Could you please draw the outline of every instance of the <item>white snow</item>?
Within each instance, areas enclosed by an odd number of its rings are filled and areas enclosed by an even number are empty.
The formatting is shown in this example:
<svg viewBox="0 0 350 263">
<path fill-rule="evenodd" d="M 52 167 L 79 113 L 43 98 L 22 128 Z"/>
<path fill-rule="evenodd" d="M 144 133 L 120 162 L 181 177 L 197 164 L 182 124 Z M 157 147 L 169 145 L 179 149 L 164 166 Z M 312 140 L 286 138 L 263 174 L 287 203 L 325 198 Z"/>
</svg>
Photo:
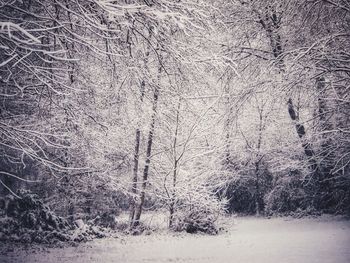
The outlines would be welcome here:
<svg viewBox="0 0 350 263">
<path fill-rule="evenodd" d="M 309 219 L 271 218 L 273 219 L 243 217 L 241 218 L 228 218 L 228 231 L 215 236 L 183 234 L 167 232 L 155 233 L 150 235 L 132 236 L 125 236 L 115 239 L 111 238 L 98 240 L 76 247 L 51 249 L 35 253 L 22 251 L 4 256 L 0 256 L 0 262 L 6 263 L 11 262 L 40 262 L 44 263 L 65 262 L 83 263 L 96 262 L 184 262 L 223 263 L 235 262 L 242 263 L 268 263 L 350 263 L 350 221 L 333 217 L 325 217 Z"/>
</svg>

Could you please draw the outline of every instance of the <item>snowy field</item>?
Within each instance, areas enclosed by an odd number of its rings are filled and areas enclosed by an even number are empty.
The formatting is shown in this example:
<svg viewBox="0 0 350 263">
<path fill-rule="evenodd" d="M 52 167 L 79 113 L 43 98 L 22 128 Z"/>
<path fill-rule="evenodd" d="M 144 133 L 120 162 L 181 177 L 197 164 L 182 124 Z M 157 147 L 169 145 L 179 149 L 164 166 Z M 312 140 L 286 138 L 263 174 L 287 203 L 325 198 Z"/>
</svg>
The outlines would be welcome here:
<svg viewBox="0 0 350 263">
<path fill-rule="evenodd" d="M 310 219 L 271 218 L 273 219 L 243 217 L 241 218 L 231 218 L 226 220 L 227 231 L 215 236 L 197 235 L 174 233 L 163 231 L 149 235 L 133 236 L 127 236 L 97 240 L 76 247 L 62 248 L 55 248 L 36 251 L 32 249 L 16 251 L 0 256 L 0 262 L 4 263 L 15 262 L 39 262 L 43 263 L 60 262 L 86 263 L 93 262 L 121 262 L 185 262 L 224 263 L 234 262 L 241 263 L 293 263 L 350 263 L 350 221 L 332 217 L 325 217 Z"/>
</svg>

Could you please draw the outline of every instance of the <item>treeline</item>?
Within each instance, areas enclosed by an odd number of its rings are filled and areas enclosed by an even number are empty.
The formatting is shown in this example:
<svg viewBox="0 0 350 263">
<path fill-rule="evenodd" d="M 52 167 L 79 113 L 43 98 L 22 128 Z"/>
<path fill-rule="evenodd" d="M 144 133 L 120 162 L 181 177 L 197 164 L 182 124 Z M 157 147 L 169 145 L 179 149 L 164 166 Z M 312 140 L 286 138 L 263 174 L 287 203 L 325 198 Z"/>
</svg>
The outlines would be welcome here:
<svg viewBox="0 0 350 263">
<path fill-rule="evenodd" d="M 213 87 L 213 95 L 217 96 L 219 88 L 212 86 L 217 74 L 232 64 L 224 60 L 222 54 L 212 55 L 216 48 L 211 40 L 215 27 L 206 19 L 212 16 L 210 6 L 204 2 L 152 1 L 105 1 L 101 0 L 81 1 L 35 1 L 3 1 L 0 11 L 1 23 L 1 127 L 1 193 L 22 198 L 17 189 L 26 188 L 39 195 L 56 212 L 72 221 L 82 218 L 87 220 L 106 215 L 116 216 L 123 210 L 130 210 L 130 228 L 138 228 L 144 207 L 168 209 L 170 216 L 170 225 L 175 225 L 175 220 L 183 222 L 186 215 L 199 215 L 193 209 L 218 213 L 222 208 L 221 203 L 206 184 L 208 161 L 216 158 L 209 156 L 204 146 L 208 138 L 208 126 L 214 118 L 211 114 L 215 109 L 199 98 Z M 205 164 L 199 169 L 194 164 Z"/>
<path fill-rule="evenodd" d="M 239 84 L 247 88 L 237 96 L 237 91 L 232 91 L 233 108 L 227 130 L 228 145 L 225 164 L 227 168 L 237 174 L 229 183 L 223 194 L 230 199 L 229 211 L 259 214 L 263 212 L 267 214 L 296 212 L 305 213 L 348 213 L 350 205 L 349 178 L 349 101 L 349 33 L 350 26 L 349 5 L 347 1 L 237 1 L 227 5 L 226 14 L 232 22 L 228 26 L 234 36 L 239 36 L 235 44 L 226 48 L 239 64 L 240 74 L 246 77 Z M 251 106 L 240 106 L 245 103 Z"/>
<path fill-rule="evenodd" d="M 2 1 L 0 11 L 0 100 L 0 192 L 17 196 L 17 189 L 26 188 L 37 194 L 58 213 L 74 221 L 78 218 L 92 219 L 99 215 L 117 215 L 122 211 L 130 211 L 129 228 L 138 228 L 144 209 L 168 211 L 170 228 L 195 231 L 196 227 L 215 232 L 212 224 L 222 212 L 266 214 L 297 212 L 306 213 L 347 213 L 350 207 L 349 148 L 350 103 L 349 92 L 349 52 L 350 7 L 348 1 L 214 1 L 144 1 L 140 0 L 110 1 L 97 0 L 19 1 Z"/>
</svg>

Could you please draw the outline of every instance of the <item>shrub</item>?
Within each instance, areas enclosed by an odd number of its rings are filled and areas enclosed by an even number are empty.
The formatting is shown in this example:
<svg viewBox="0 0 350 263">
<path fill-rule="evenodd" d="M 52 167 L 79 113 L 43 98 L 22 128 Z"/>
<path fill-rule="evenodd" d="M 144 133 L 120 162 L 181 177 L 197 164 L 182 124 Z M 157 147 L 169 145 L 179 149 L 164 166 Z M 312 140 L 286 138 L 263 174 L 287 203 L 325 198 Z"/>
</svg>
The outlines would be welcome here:
<svg viewBox="0 0 350 263">
<path fill-rule="evenodd" d="M 308 195 L 303 184 L 303 180 L 300 173 L 291 173 L 276 180 L 276 182 L 273 188 L 265 197 L 266 210 L 265 210 L 268 215 L 277 214 L 290 214 L 293 212 L 305 210 L 312 210 L 311 208 L 312 202 L 309 202 Z"/>
<path fill-rule="evenodd" d="M 255 171 L 248 171 L 243 172 L 232 179 L 223 187 L 218 191 L 218 195 L 224 197 L 229 200 L 227 204 L 227 211 L 230 213 L 255 214 L 257 210 L 255 205 L 257 205 L 256 200 L 258 200 L 259 210 L 261 212 L 263 212 L 265 208 L 264 197 L 272 188 L 272 175 L 267 168 L 267 165 L 263 163 L 257 179 Z M 257 192 L 257 182 L 259 186 L 259 192 Z"/>
<path fill-rule="evenodd" d="M 214 235 L 218 233 L 217 220 L 220 214 L 224 213 L 224 208 L 226 204 L 226 200 L 221 201 L 215 196 L 205 191 L 201 193 L 197 192 L 197 195 L 192 196 L 188 199 L 183 199 L 178 202 L 177 211 L 174 216 L 174 223 L 172 228 L 176 231 L 185 231 L 189 233 L 196 233 L 200 232 L 208 234 Z"/>
<path fill-rule="evenodd" d="M 1 210 L 0 219 L 0 241 L 7 241 L 30 243 L 32 242 L 50 244 L 60 241 L 76 241 L 78 242 L 90 240 L 95 237 L 104 237 L 103 229 L 95 226 L 86 225 L 82 222 L 79 226 L 75 226 L 63 218 L 57 215 L 47 206 L 43 202 L 37 195 L 27 191 L 19 191 L 18 194 L 21 198 L 14 197 L 9 195 L 0 199 L 0 206 Z"/>
</svg>

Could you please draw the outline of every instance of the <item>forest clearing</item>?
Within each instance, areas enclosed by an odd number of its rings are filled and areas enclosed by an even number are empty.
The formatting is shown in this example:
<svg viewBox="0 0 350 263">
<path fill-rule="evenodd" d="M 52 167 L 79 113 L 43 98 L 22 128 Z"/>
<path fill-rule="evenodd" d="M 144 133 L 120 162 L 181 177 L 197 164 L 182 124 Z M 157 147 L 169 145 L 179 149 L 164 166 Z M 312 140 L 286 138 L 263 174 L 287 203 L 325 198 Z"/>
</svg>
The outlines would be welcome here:
<svg viewBox="0 0 350 263">
<path fill-rule="evenodd" d="M 328 262 L 341 263 L 349 262 L 350 179 L 350 0 L 27 0 L 0 0 L 0 241 L 2 261 L 43 262 L 190 262 Z"/>
<path fill-rule="evenodd" d="M 228 262 L 261 263 L 295 263 L 299 262 L 316 263 L 348 263 L 350 259 L 350 221 L 330 216 L 318 218 L 305 218 L 301 219 L 289 218 L 277 218 L 233 217 L 225 218 L 227 230 L 215 236 L 168 233 L 167 231 L 155 232 L 149 235 L 135 236 L 121 236 L 117 238 L 100 239 L 73 247 L 59 248 L 49 248 L 37 251 L 33 248 L 12 252 L 0 257 L 0 261 L 4 263 L 33 263 L 60 262 L 64 263 L 107 262 L 183 262 L 224 263 Z"/>
</svg>

